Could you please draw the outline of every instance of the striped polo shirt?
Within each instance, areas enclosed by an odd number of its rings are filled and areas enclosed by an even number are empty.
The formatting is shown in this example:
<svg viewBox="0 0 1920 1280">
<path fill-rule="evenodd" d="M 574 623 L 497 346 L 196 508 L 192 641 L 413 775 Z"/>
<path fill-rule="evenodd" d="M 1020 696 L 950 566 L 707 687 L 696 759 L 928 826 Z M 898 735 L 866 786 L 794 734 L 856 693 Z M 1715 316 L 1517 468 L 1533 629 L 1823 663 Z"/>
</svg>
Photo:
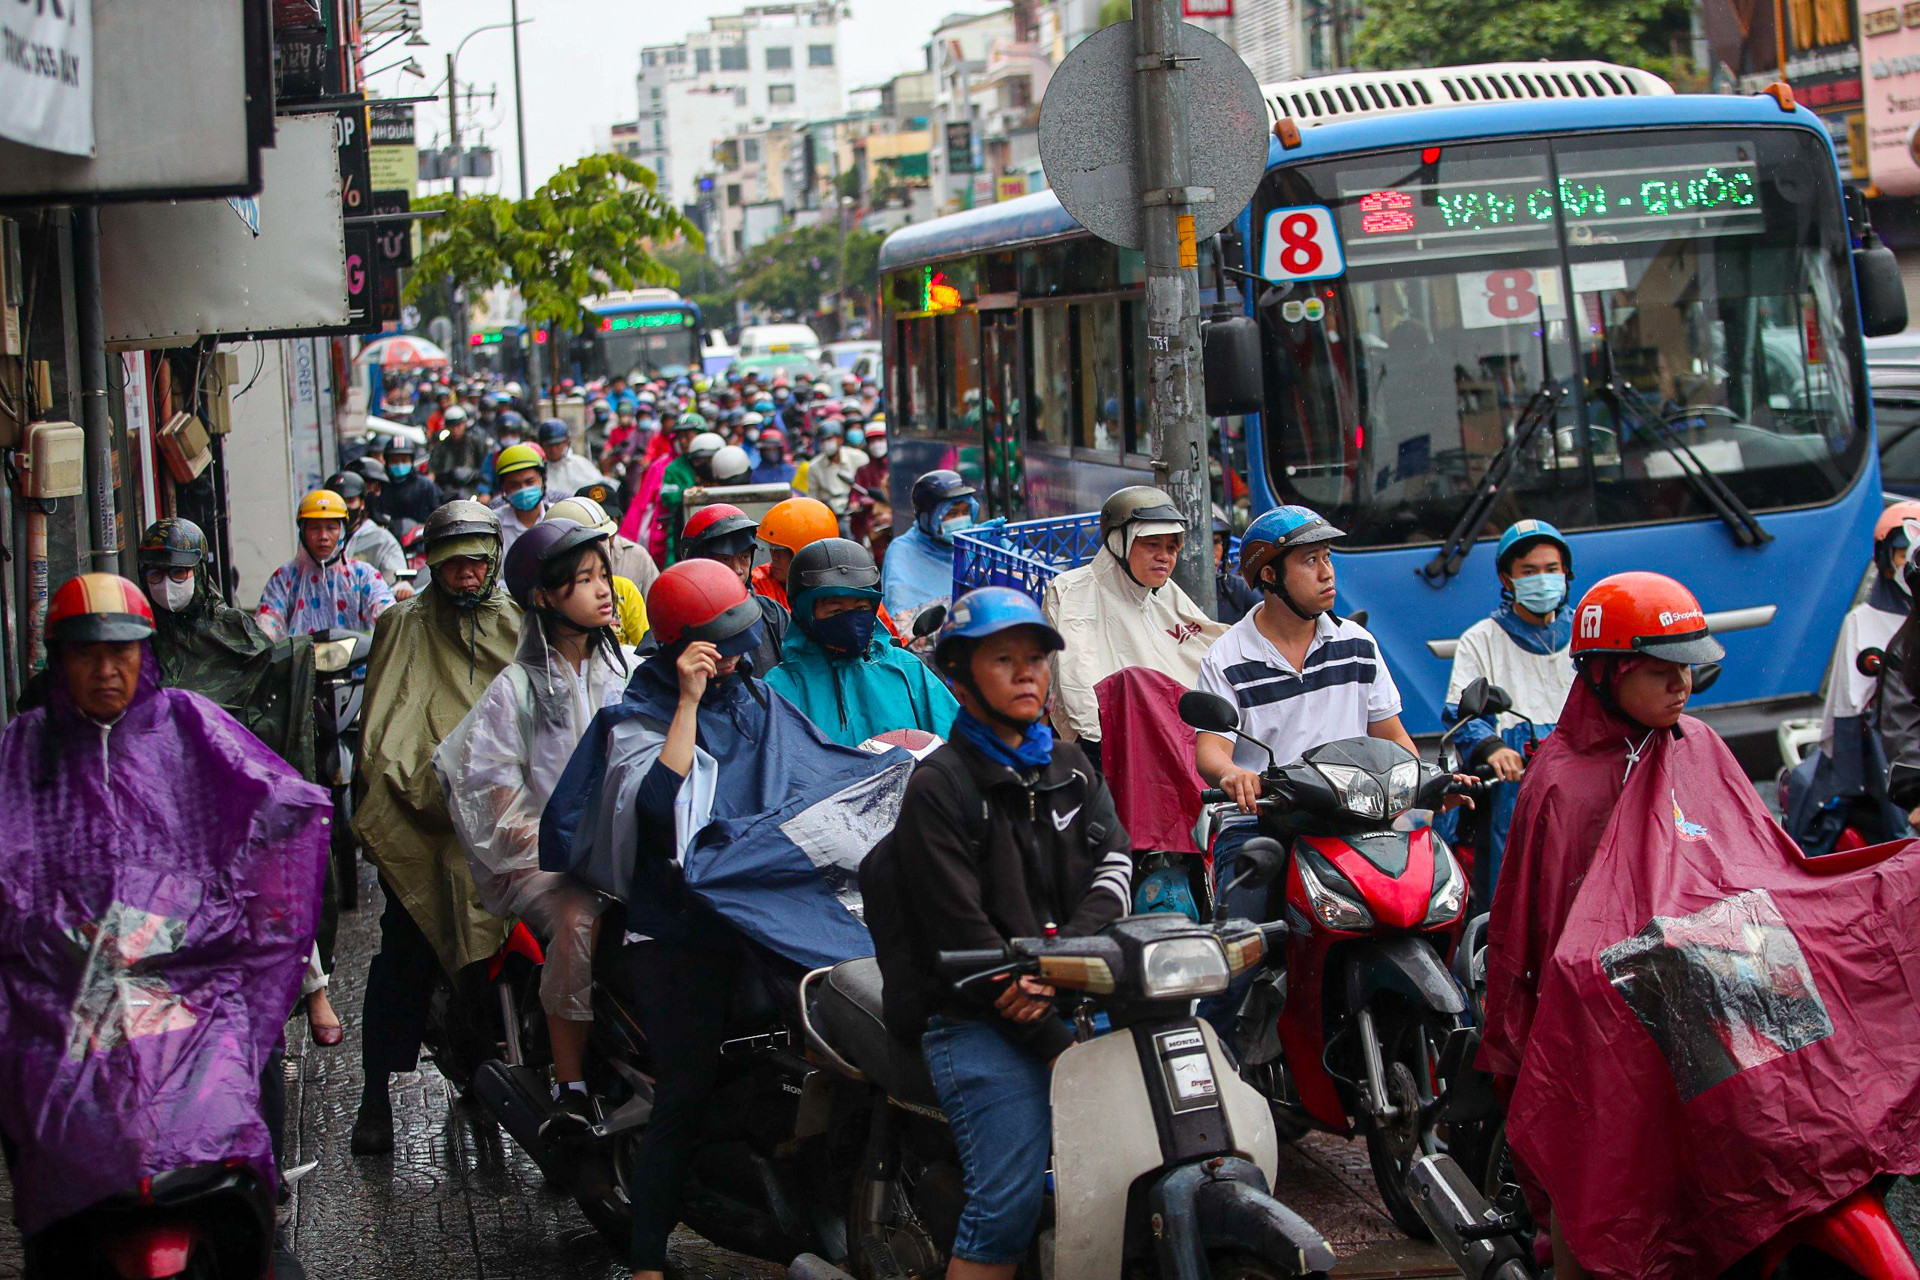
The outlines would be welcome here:
<svg viewBox="0 0 1920 1280">
<path fill-rule="evenodd" d="M 1232 700 L 1240 712 L 1241 736 L 1234 749 L 1234 762 L 1242 768 L 1265 769 L 1268 758 L 1249 738 L 1270 746 L 1279 765 L 1290 764 L 1311 748 L 1336 740 L 1367 735 L 1369 725 L 1399 715 L 1401 698 L 1371 633 L 1356 623 L 1324 614 L 1315 620 L 1315 637 L 1297 670 L 1256 627 L 1257 609 L 1244 617 L 1211 647 L 1201 665 L 1198 688 Z"/>
</svg>

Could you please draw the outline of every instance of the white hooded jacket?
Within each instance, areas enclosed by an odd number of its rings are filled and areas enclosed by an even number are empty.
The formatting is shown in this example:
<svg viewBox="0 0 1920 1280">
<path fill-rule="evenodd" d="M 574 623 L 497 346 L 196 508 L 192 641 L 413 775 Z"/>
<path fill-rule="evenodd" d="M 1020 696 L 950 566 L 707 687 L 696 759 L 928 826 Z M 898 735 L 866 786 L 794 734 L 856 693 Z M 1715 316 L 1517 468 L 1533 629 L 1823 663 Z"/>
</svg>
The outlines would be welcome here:
<svg viewBox="0 0 1920 1280">
<path fill-rule="evenodd" d="M 623 648 L 624 666 L 596 645 L 580 672 L 548 645 L 540 616 L 530 611 L 524 614 L 515 661 L 497 675 L 484 695 L 434 753 L 434 764 L 483 905 L 498 915 L 513 914 L 515 882 L 539 871 L 539 828 L 545 804 L 597 710 L 620 699 L 636 656 Z"/>
<path fill-rule="evenodd" d="M 1140 666 L 1158 671 L 1188 687 L 1195 686 L 1204 654 L 1229 628 L 1209 617 L 1173 581 L 1151 591 L 1134 580 L 1110 549 L 1102 549 L 1089 564 L 1060 574 L 1046 587 L 1042 611 L 1065 641 L 1065 649 L 1053 656 L 1054 726 L 1066 739 L 1101 739 L 1096 685 L 1124 667 Z"/>
</svg>

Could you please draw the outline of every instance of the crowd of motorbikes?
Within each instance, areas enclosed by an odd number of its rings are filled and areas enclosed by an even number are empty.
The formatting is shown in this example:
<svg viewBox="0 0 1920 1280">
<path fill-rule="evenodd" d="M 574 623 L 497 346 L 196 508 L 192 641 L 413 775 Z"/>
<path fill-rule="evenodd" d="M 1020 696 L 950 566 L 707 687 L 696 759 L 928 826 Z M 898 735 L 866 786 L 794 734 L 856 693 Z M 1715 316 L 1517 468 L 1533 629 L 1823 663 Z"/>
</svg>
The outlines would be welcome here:
<svg viewBox="0 0 1920 1280">
<path fill-rule="evenodd" d="M 1477 839 L 1471 820 L 1450 844 L 1412 816 L 1467 791 L 1445 737 L 1436 763 L 1372 737 L 1333 742 L 1264 771 L 1259 833 L 1218 877 L 1269 893 L 1262 922 L 1165 913 L 1128 916 L 1092 938 L 1015 940 L 1003 950 L 940 956 L 957 985 L 1029 973 L 1053 985 L 1081 1035 L 1055 1066 L 1050 1206 L 1024 1274 L 1076 1280 L 1147 1274 L 1190 1280 L 1328 1275 L 1335 1257 L 1318 1230 L 1284 1205 L 1277 1144 L 1314 1131 L 1362 1138 L 1386 1210 L 1406 1233 L 1435 1239 L 1471 1280 L 1521 1280 L 1546 1274 L 1536 1226 L 1511 1165 L 1492 1079 L 1475 1068 L 1487 927 L 1468 891 Z M 757 954 L 734 991 L 709 1129 L 696 1156 L 682 1220 L 715 1244 L 789 1265 L 796 1280 L 924 1280 L 943 1272 L 964 1198 L 959 1161 L 922 1060 L 885 1030 L 878 965 L 868 957 L 801 974 Z M 537 991 L 542 947 L 522 925 L 494 957 L 436 992 L 428 1047 L 446 1078 L 491 1115 L 616 1248 L 628 1237 L 630 1164 L 652 1107 L 648 1048 L 615 954 L 623 935 L 617 919 L 602 922 L 586 1076 L 593 1121 L 585 1136 L 549 1137 L 550 1057 Z M 111 1276 L 252 1275 L 271 1235 L 271 1202 L 243 1172 L 214 1167 L 168 1175 L 61 1228 L 110 1242 Z M 1742 1264 L 1742 1276 L 1920 1278 L 1884 1206 L 1884 1187 L 1871 1187 L 1785 1232 Z M 349 811 L 368 636 L 339 632 L 318 637 L 321 773 L 334 792 L 343 887 L 357 880 Z M 1232 702 L 1190 692 L 1179 712 L 1192 727 L 1226 734 L 1238 724 Z M 1234 1033 L 1224 1040 L 1194 1007 L 1239 979 Z M 1510 710 L 1505 694 L 1479 680 L 1461 696 L 1461 720 Z"/>
</svg>

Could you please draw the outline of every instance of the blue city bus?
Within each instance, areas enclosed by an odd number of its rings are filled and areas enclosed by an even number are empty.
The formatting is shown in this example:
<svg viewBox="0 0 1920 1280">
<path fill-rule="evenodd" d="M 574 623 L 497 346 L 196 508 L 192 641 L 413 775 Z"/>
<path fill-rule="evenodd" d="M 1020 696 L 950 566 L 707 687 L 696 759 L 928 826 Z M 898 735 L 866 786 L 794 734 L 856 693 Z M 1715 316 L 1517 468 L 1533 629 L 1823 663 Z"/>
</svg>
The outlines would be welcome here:
<svg viewBox="0 0 1920 1280">
<path fill-rule="evenodd" d="M 1215 422 L 1214 492 L 1240 522 L 1279 502 L 1311 505 L 1347 532 L 1338 561 L 1341 612 L 1365 611 L 1402 691 L 1410 730 L 1437 733 L 1454 642 L 1498 600 L 1490 539 L 1521 515 L 1550 519 L 1570 535 L 1578 591 L 1608 573 L 1637 567 L 1671 573 L 1695 589 L 1728 651 L 1722 678 L 1699 701 L 1730 735 L 1771 725 L 1818 693 L 1840 622 L 1860 586 L 1881 498 L 1848 219 L 1830 139 L 1815 115 L 1776 96 L 1680 96 L 1644 72 L 1584 62 L 1328 76 L 1264 89 L 1277 125 L 1263 181 L 1213 257 L 1202 244 L 1203 303 L 1219 299 L 1258 322 L 1260 412 Z M 909 510 L 903 488 L 928 466 L 956 466 L 978 479 L 989 513 L 1019 520 L 1093 510 L 1114 487 L 1149 480 L 1141 256 L 1092 238 L 1045 192 L 897 230 L 880 249 L 896 512 Z"/>
<path fill-rule="evenodd" d="M 582 382 L 614 376 L 675 378 L 702 372 L 703 325 L 699 306 L 668 289 L 644 289 L 589 298 L 584 305 L 600 319 L 598 332 L 579 335 L 573 342 L 574 377 Z"/>
</svg>

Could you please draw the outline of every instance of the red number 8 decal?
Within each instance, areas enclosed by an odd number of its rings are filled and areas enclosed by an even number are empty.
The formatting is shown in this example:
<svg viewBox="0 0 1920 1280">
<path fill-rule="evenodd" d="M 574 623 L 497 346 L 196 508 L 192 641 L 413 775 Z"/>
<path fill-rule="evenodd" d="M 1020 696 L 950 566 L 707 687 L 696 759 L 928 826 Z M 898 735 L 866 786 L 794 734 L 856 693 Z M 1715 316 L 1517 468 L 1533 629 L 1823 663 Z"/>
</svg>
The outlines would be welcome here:
<svg viewBox="0 0 1920 1280">
<path fill-rule="evenodd" d="M 1319 270 L 1326 256 L 1317 239 L 1319 220 L 1307 213 L 1293 213 L 1280 222 L 1278 231 L 1283 247 L 1279 256 L 1279 263 L 1287 273 L 1297 276 L 1307 275 Z"/>
<path fill-rule="evenodd" d="M 1503 320 L 1516 320 L 1535 314 L 1539 306 L 1539 298 L 1534 289 L 1535 282 L 1532 273 L 1526 270 L 1508 270 L 1491 273 L 1486 277 L 1485 284 L 1488 293 L 1487 310 L 1493 317 Z"/>
</svg>

